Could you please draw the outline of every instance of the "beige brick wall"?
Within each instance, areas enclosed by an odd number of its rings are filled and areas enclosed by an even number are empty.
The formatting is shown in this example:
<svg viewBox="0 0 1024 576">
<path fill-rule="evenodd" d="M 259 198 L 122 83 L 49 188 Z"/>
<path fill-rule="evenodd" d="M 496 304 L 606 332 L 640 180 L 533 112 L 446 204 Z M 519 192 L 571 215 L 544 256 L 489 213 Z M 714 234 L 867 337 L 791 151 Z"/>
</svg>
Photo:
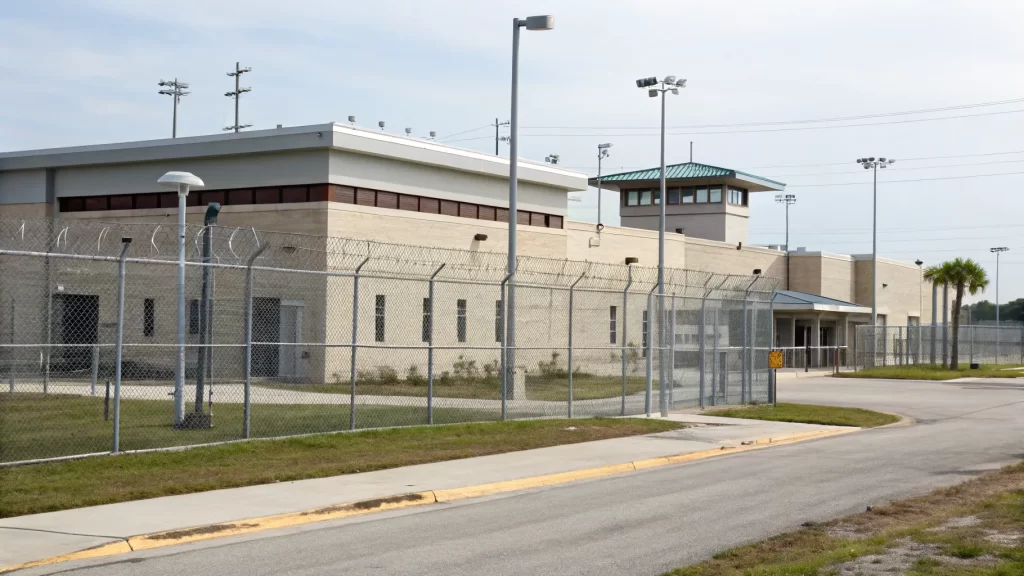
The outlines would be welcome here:
<svg viewBox="0 0 1024 576">
<path fill-rule="evenodd" d="M 780 251 L 761 248 L 744 247 L 738 251 L 734 244 L 691 238 L 686 238 L 686 268 L 696 270 L 726 274 L 749 275 L 757 268 L 762 269 L 762 275 L 781 280 L 780 288 L 784 288 L 785 280 L 785 254 Z"/>
<path fill-rule="evenodd" d="M 931 284 L 920 280 L 920 271 L 917 265 L 879 258 L 878 263 L 878 313 L 886 315 L 886 324 L 890 326 L 905 326 L 909 316 L 921 317 L 926 325 L 931 321 Z M 866 306 L 871 306 L 872 276 L 872 261 L 870 257 L 856 256 L 854 264 L 856 275 L 855 282 L 857 303 Z M 937 320 L 941 323 L 941 309 Z M 938 296 L 941 302 L 941 286 Z"/>
<path fill-rule="evenodd" d="M 849 302 L 855 302 L 854 287 L 854 262 L 850 256 L 815 252 L 811 253 L 792 252 L 790 256 L 791 262 L 791 284 L 793 290 L 806 292 Z"/>
<path fill-rule="evenodd" d="M 42 218 L 48 216 L 48 205 L 45 203 L 31 203 L 27 204 L 0 204 L 0 217 L 9 218 Z"/>
<path fill-rule="evenodd" d="M 566 223 L 567 242 L 566 255 L 567 259 L 617 264 L 624 264 L 627 257 L 637 257 L 641 266 L 656 266 L 658 261 L 658 235 L 656 231 L 616 227 L 607 227 L 598 235 L 594 224 L 570 221 Z M 666 237 L 666 267 L 685 268 L 686 236 L 670 233 Z"/>
</svg>

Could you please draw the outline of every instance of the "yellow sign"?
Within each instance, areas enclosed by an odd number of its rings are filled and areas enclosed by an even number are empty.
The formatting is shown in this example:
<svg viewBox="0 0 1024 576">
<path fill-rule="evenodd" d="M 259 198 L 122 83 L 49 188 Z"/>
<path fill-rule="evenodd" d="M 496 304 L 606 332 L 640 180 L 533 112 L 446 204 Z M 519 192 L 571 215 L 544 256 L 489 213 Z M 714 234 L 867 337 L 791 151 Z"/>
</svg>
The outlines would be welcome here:
<svg viewBox="0 0 1024 576">
<path fill-rule="evenodd" d="M 768 359 L 769 369 L 778 369 L 783 367 L 783 352 L 780 350 L 771 350 Z"/>
</svg>

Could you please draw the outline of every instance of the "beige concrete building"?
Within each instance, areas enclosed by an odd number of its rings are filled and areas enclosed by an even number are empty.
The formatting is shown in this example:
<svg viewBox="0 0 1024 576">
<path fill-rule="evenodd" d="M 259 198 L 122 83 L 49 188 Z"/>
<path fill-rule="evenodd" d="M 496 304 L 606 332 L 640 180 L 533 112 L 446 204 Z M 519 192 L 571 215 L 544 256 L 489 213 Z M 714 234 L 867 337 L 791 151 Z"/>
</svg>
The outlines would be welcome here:
<svg viewBox="0 0 1024 576">
<path fill-rule="evenodd" d="M 156 180 L 169 170 L 190 171 L 204 180 L 205 187 L 188 195 L 188 222 L 201 225 L 207 204 L 220 203 L 219 226 L 349 238 L 500 254 L 507 250 L 508 159 L 419 139 L 335 124 L 326 124 L 229 134 L 0 154 L 0 218 L 53 217 L 91 222 L 141 222 L 173 227 L 178 201 L 174 193 L 161 189 Z M 790 347 L 810 345 L 847 346 L 854 325 L 869 322 L 871 276 L 870 257 L 795 251 L 788 254 L 778 247 L 753 247 L 746 241 L 750 193 L 784 190 L 784 184 L 734 170 L 690 163 L 672 167 L 668 193 L 669 222 L 665 258 L 668 267 L 744 276 L 758 274 L 779 280 L 781 288 L 837 300 L 839 304 L 789 302 L 777 308 L 776 345 Z M 532 257 L 622 265 L 630 258 L 647 267 L 657 264 L 657 170 L 605 176 L 602 183 L 622 191 L 622 227 L 602 227 L 567 220 L 567 193 L 587 189 L 588 176 L 558 166 L 521 160 L 519 174 L 518 253 Z M 277 337 L 287 330 L 295 342 L 331 341 L 351 321 L 351 305 L 325 305 L 343 281 L 310 282 L 299 294 L 285 281 L 266 286 L 267 313 L 281 319 Z M 931 314 L 917 265 L 879 260 L 879 321 L 892 326 L 914 323 Z M 344 354 L 324 349 L 312 352 L 292 346 L 279 352 L 267 375 L 327 377 L 345 370 Z M 369 312 L 380 302 L 412 319 L 393 331 L 395 344 L 419 342 L 420 296 L 404 304 L 402 285 L 396 283 L 368 292 Z M 457 334 L 459 313 L 466 317 L 471 330 L 492 331 L 496 293 L 440 296 L 437 304 L 456 310 L 450 333 Z M 607 325 L 618 299 L 595 298 L 588 313 L 595 325 Z M 164 317 L 174 302 L 165 294 L 157 294 L 154 306 Z M 643 303 L 629 312 L 632 334 L 639 334 Z M 606 352 L 595 353 L 590 363 L 617 364 Z M 377 326 L 367 321 L 361 328 L 370 341 L 376 336 Z M 607 333 L 592 339 L 594 347 L 610 345 Z M 156 330 L 164 337 L 172 322 L 160 321 Z M 480 354 L 479 365 L 492 362 L 494 354 Z M 536 321 L 552 326 L 556 319 L 537 316 Z M 553 337 L 547 341 L 553 350 L 564 343 Z"/>
</svg>

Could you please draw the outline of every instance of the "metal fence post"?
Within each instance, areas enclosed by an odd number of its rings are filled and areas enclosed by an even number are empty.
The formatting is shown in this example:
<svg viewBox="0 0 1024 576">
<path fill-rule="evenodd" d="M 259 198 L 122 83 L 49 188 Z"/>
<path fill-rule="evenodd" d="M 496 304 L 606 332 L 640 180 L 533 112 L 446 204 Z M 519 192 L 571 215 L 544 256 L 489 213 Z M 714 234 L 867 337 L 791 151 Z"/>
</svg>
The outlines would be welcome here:
<svg viewBox="0 0 1024 576">
<path fill-rule="evenodd" d="M 705 406 L 705 348 L 706 314 L 706 299 L 709 294 L 706 290 L 702 296 L 701 305 L 701 320 L 698 332 L 698 337 L 699 357 L 698 361 L 699 373 L 699 406 L 702 410 Z"/>
<path fill-rule="evenodd" d="M 513 274 L 509 273 L 502 280 L 500 284 L 500 292 L 502 316 L 501 363 L 501 420 L 505 422 L 507 414 L 507 401 L 508 379 L 510 372 L 510 368 L 508 367 L 507 324 L 506 295 L 506 285 Z"/>
<path fill-rule="evenodd" d="M 120 404 L 122 369 L 123 336 L 124 320 L 124 301 L 126 266 L 126 256 L 131 244 L 132 238 L 122 238 L 122 248 L 119 259 L 118 272 L 117 303 L 116 337 L 115 344 L 115 372 L 114 395 L 114 405 L 113 409 L 114 415 L 112 453 L 117 454 L 120 450 Z"/>
<path fill-rule="evenodd" d="M 969 363 L 972 364 L 974 363 L 974 357 L 975 335 L 974 325 L 969 325 L 968 328 L 970 332 L 969 355 Z M 997 336 L 998 339 L 998 333 Z"/>
<path fill-rule="evenodd" d="M 753 402 L 753 396 L 756 358 L 756 348 L 757 306 L 755 301 L 751 305 L 751 323 L 750 344 L 749 367 L 749 372 L 747 380 L 748 387 L 746 400 L 749 404 Z"/>
<path fill-rule="evenodd" d="M 632 267 L 627 264 L 628 279 L 627 283 L 623 290 L 622 338 L 621 345 L 622 381 L 622 385 L 621 408 L 620 415 L 625 416 L 626 412 L 627 380 L 627 359 L 628 309 L 628 292 L 633 282 L 632 275 Z"/>
<path fill-rule="evenodd" d="M 719 384 L 719 373 L 718 368 L 720 360 L 719 359 L 718 348 L 719 308 L 716 307 L 713 312 L 713 338 L 712 387 L 711 406 L 717 405 L 718 390 Z M 727 403 L 727 393 L 726 395 L 726 405 Z"/>
<path fill-rule="evenodd" d="M 434 373 L 434 298 L 435 278 L 444 269 L 445 265 L 443 262 L 431 275 L 428 284 L 428 354 L 427 377 L 428 388 L 427 401 L 428 424 L 433 424 L 433 395 Z"/>
<path fill-rule="evenodd" d="M 574 295 L 575 286 L 582 280 L 586 273 L 584 271 L 569 288 L 568 334 L 567 366 L 568 370 L 567 378 L 568 384 L 568 393 L 567 418 L 573 418 L 573 355 L 574 349 L 573 345 Z"/>
<path fill-rule="evenodd" d="M 10 301 L 10 340 L 12 347 L 10 352 L 9 371 L 8 377 L 9 393 L 13 395 L 15 390 L 15 377 L 14 377 L 16 357 L 17 357 L 16 348 L 14 347 L 16 335 L 15 328 L 15 299 L 12 297 Z"/>
<path fill-rule="evenodd" d="M 100 351 L 98 346 L 94 345 L 92 349 L 91 379 L 90 392 L 91 397 L 96 395 L 96 387 L 98 380 L 98 371 L 99 367 Z"/>
<path fill-rule="evenodd" d="M 932 312 L 930 340 L 930 364 L 935 366 L 937 357 L 936 353 L 937 339 L 937 335 L 938 293 L 938 285 L 933 282 L 932 285 Z"/>
<path fill-rule="evenodd" d="M 670 405 L 674 404 L 674 393 L 675 381 L 674 377 L 675 361 L 676 325 L 677 321 L 676 304 L 676 295 L 673 291 L 672 298 L 670 334 L 669 359 L 669 384 L 667 390 L 667 398 L 663 403 L 663 410 L 662 417 L 666 416 Z"/>
<path fill-rule="evenodd" d="M 769 350 L 773 349 L 775 345 L 775 335 L 776 323 L 774 315 L 774 302 L 775 290 L 770 294 L 769 313 L 771 321 L 769 333 Z M 774 407 L 777 402 L 776 395 L 777 371 L 774 369 L 769 369 L 769 383 L 768 387 L 769 401 Z M 849 333 L 844 333 L 844 343 Z M 838 372 L 838 360 L 836 368 Z"/>
<path fill-rule="evenodd" d="M 359 275 L 362 268 L 371 258 L 368 256 L 355 268 L 353 276 L 352 336 L 351 349 L 350 382 L 350 430 L 355 430 L 356 426 L 356 415 L 355 411 L 356 397 L 356 379 L 357 375 L 356 364 L 358 333 L 358 317 Z"/>
<path fill-rule="evenodd" d="M 942 342 L 942 354 L 943 366 L 949 366 L 949 350 L 948 346 L 949 332 L 948 314 L 949 310 L 948 301 L 948 284 L 943 284 L 943 299 L 942 322 L 943 327 Z"/>
<path fill-rule="evenodd" d="M 748 306 L 749 286 L 744 295 L 743 306 L 743 335 L 741 347 L 740 369 L 741 375 L 741 404 L 746 404 L 746 383 L 747 375 L 746 371 L 747 365 L 747 348 L 749 335 L 748 324 Z"/>
<path fill-rule="evenodd" d="M 265 242 L 248 260 L 246 264 L 245 315 L 245 331 L 244 384 L 243 429 L 242 437 L 246 439 L 250 437 L 251 403 L 251 382 L 252 348 L 253 306 L 254 282 L 254 275 L 253 266 L 256 259 L 270 246 Z"/>
<path fill-rule="evenodd" d="M 645 412 L 648 417 L 651 417 L 652 408 L 651 404 L 652 400 L 653 359 L 653 344 L 654 336 L 652 327 L 654 318 L 652 314 L 653 310 L 652 305 L 653 294 L 654 290 L 659 289 L 656 283 L 647 296 L 646 319 L 647 317 L 645 332 L 643 336 L 646 340 L 645 345 L 646 366 L 645 383 Z"/>
</svg>

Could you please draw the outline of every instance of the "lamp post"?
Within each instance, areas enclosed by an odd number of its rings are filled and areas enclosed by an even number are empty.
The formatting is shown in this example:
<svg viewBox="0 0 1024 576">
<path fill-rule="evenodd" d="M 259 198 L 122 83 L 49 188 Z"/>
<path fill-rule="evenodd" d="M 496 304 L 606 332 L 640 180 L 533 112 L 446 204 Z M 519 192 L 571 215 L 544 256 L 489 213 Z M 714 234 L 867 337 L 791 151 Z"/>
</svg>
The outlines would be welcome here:
<svg viewBox="0 0 1024 576">
<path fill-rule="evenodd" d="M 554 17 L 549 15 L 537 15 L 523 19 L 513 18 L 511 98 L 511 112 L 509 124 L 510 153 L 508 213 L 508 246 L 507 271 L 509 278 L 507 292 L 506 337 L 505 342 L 506 356 L 505 370 L 509 373 L 514 372 L 515 318 L 515 284 L 517 219 L 518 125 L 518 69 L 520 28 L 524 27 L 528 30 L 535 31 L 552 30 L 554 25 Z M 506 382 L 515 382 L 510 379 Z"/>
<path fill-rule="evenodd" d="M 872 239 L 872 322 L 872 366 L 876 360 L 877 350 L 877 287 L 878 283 L 877 270 L 877 172 L 879 167 L 885 168 L 895 162 L 895 159 L 878 158 L 871 157 L 858 159 L 857 163 L 861 165 L 866 169 L 872 169 L 873 173 L 873 216 Z"/>
<path fill-rule="evenodd" d="M 660 152 L 660 160 L 659 225 L 658 294 L 659 300 L 659 318 L 663 318 L 665 246 L 666 204 L 667 204 L 665 162 L 665 97 L 668 92 L 678 95 L 678 89 L 686 87 L 686 80 L 669 75 L 659 81 L 656 77 L 643 78 L 636 80 L 637 88 L 647 89 L 649 97 L 655 98 L 661 95 Z M 667 407 L 665 403 L 665 370 L 664 355 L 659 351 L 659 368 L 660 410 L 663 416 L 667 416 Z M 664 346 L 664 321 L 660 321 L 660 327 L 659 349 Z"/>
<path fill-rule="evenodd" d="M 920 363 L 922 348 L 922 339 L 921 337 L 922 331 L 921 327 L 923 318 L 923 270 L 922 266 L 924 261 L 918 259 L 914 262 L 919 268 L 919 304 L 918 331 L 918 354 L 916 363 Z"/>
<path fill-rule="evenodd" d="M 602 220 L 601 201 L 601 177 L 602 159 L 609 157 L 609 153 L 608 149 L 613 145 L 610 143 L 597 144 L 598 152 L 597 190 L 598 200 L 597 229 L 599 234 L 603 228 Z"/>
<path fill-rule="evenodd" d="M 1001 253 L 1009 250 L 1009 247 L 993 247 L 989 251 L 996 254 L 996 279 L 995 310 L 996 332 L 996 356 L 995 363 L 999 364 L 999 358 L 1000 348 L 999 343 L 1000 337 L 999 328 L 1000 324 L 999 301 L 999 257 Z"/>
<path fill-rule="evenodd" d="M 172 171 L 166 173 L 158 179 L 158 183 L 177 191 L 179 201 L 178 210 L 178 252 L 177 297 L 177 356 L 175 364 L 174 403 L 174 423 L 176 427 L 181 426 L 184 416 L 183 391 L 183 385 L 185 370 L 185 254 L 186 220 L 186 199 L 191 187 L 203 187 L 204 183 L 199 177 L 187 172 Z"/>
<path fill-rule="evenodd" d="M 787 290 L 791 289 L 790 284 L 790 266 L 789 243 L 789 206 L 796 203 L 796 196 L 793 194 L 780 194 L 775 196 L 775 203 L 785 204 L 785 220 L 786 224 L 785 239 L 786 261 L 787 268 L 786 273 L 786 288 Z"/>
</svg>

